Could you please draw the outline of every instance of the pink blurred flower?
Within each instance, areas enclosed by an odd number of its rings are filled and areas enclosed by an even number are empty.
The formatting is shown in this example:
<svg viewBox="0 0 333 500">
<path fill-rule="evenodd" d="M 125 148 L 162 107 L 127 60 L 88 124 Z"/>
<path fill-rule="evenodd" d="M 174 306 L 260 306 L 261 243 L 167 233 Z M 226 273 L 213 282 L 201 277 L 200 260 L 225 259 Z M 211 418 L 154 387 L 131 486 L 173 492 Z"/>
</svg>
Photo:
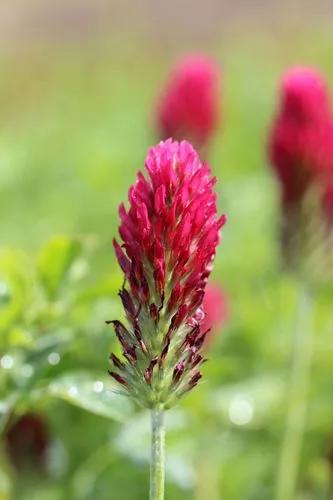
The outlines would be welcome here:
<svg viewBox="0 0 333 500">
<path fill-rule="evenodd" d="M 197 55 L 188 57 L 181 61 L 172 72 L 158 104 L 157 113 L 157 125 L 160 137 L 164 139 L 171 137 L 178 139 L 188 139 L 198 148 L 206 147 L 217 127 L 219 116 L 219 71 L 216 64 L 207 57 Z"/>
<path fill-rule="evenodd" d="M 225 293 L 219 286 L 215 284 L 209 283 L 206 288 L 202 306 L 205 316 L 202 323 L 202 331 L 211 330 L 213 333 L 217 331 L 224 325 L 227 320 L 229 316 L 229 310 L 228 301 L 227 297 Z M 208 338 L 212 337 L 208 334 Z"/>
<path fill-rule="evenodd" d="M 325 244 L 332 231 L 333 226 L 332 207 L 333 163 L 333 117 L 330 107 L 327 88 L 323 77 L 314 69 L 298 67 L 288 71 L 282 80 L 280 106 L 272 128 L 269 145 L 269 154 L 272 166 L 280 183 L 282 210 L 281 243 L 285 263 L 293 270 L 305 271 L 315 279 L 326 278 L 330 263 L 330 244 Z M 321 258 L 313 258 L 321 252 Z"/>
<path fill-rule="evenodd" d="M 201 318 L 196 314 L 202 303 L 207 280 L 212 268 L 221 228 L 226 218 L 217 216 L 216 197 L 213 188 L 215 181 L 207 164 L 202 163 L 192 146 L 186 141 L 178 143 L 170 139 L 160 143 L 149 151 L 145 163 L 148 179 L 140 171 L 136 182 L 129 190 L 129 210 L 122 204 L 119 209 L 121 221 L 119 233 L 123 242 L 122 247 L 114 240 L 115 253 L 128 283 L 130 289 L 123 288 L 120 293 L 127 319 L 128 327 L 118 321 L 112 321 L 126 361 L 121 361 L 114 353 L 110 356 L 117 371 L 110 371 L 111 376 L 119 382 L 134 399 L 140 399 L 141 405 L 148 406 L 158 402 L 164 405 L 174 394 L 178 397 L 196 385 L 202 374 L 197 370 L 203 359 L 199 353 L 206 334 L 201 325 Z"/>
<path fill-rule="evenodd" d="M 316 71 L 310 68 L 297 67 L 288 71 L 282 80 L 280 108 L 274 123 L 269 144 L 269 153 L 272 165 L 280 181 L 283 206 L 286 211 L 301 203 L 308 188 L 314 182 L 326 183 L 333 173 L 333 122 L 330 110 L 326 85 L 322 76 Z"/>
</svg>

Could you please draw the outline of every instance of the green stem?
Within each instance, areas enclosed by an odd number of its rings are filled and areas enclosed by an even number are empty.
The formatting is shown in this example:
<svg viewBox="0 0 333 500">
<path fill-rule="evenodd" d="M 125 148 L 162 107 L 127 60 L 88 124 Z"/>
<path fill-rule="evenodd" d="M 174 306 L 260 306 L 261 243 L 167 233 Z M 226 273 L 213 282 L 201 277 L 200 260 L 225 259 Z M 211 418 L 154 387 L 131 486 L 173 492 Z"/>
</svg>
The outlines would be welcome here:
<svg viewBox="0 0 333 500">
<path fill-rule="evenodd" d="M 291 361 L 291 371 L 289 381 L 289 394 L 287 419 L 283 441 L 279 468 L 276 499 L 279 500 L 293 500 L 295 496 L 298 472 L 303 439 L 305 434 L 308 403 L 308 396 L 311 366 L 313 353 L 313 329 L 312 325 L 314 304 L 311 294 L 305 285 L 301 285 L 299 294 L 296 329 L 294 334 L 292 358 Z"/>
<path fill-rule="evenodd" d="M 150 478 L 150 500 L 164 500 L 165 463 L 165 438 L 164 415 L 163 409 L 155 408 L 151 412 L 151 455 Z"/>
</svg>

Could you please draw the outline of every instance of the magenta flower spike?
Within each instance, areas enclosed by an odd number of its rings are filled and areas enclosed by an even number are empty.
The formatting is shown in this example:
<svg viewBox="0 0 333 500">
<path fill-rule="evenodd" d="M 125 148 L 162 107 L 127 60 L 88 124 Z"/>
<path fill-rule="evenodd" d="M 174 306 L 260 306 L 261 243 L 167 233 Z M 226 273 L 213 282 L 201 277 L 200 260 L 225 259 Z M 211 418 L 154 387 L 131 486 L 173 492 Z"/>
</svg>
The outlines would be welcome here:
<svg viewBox="0 0 333 500">
<path fill-rule="evenodd" d="M 213 190 L 215 182 L 207 165 L 201 162 L 193 147 L 186 140 L 179 143 L 168 139 L 149 150 L 145 165 L 148 176 L 139 171 L 136 182 L 129 190 L 129 209 L 122 204 L 119 208 L 121 223 L 119 229 L 121 244 L 114 240 L 114 247 L 119 264 L 125 276 L 125 285 L 119 293 L 126 316 L 126 325 L 119 321 L 111 321 L 123 352 L 124 359 L 120 360 L 115 354 L 111 354 L 111 360 L 114 366 L 110 373 L 128 395 L 144 407 L 154 408 L 157 404 L 166 408 L 173 404 L 182 396 L 196 386 L 201 377 L 200 366 L 204 360 L 200 353 L 207 332 L 201 326 L 203 317 L 199 312 L 203 300 L 207 279 L 212 269 L 220 231 L 225 222 L 225 216 L 217 217 L 216 196 Z"/>
<path fill-rule="evenodd" d="M 122 203 L 119 208 L 120 222 L 119 233 L 122 242 L 114 241 L 115 254 L 125 277 L 123 288 L 119 292 L 126 318 L 126 324 L 117 320 L 110 321 L 113 325 L 122 350 L 122 360 L 112 352 L 110 359 L 114 367 L 108 372 L 119 385 L 120 391 L 126 394 L 141 406 L 151 409 L 152 430 L 150 500 L 162 500 L 164 496 L 164 453 L 165 432 L 163 422 L 164 410 L 169 408 L 197 385 L 202 376 L 200 368 L 205 360 L 200 352 L 207 332 L 203 327 L 202 303 L 208 278 L 212 269 L 221 229 L 225 222 L 225 216 L 217 217 L 216 196 L 213 190 L 215 181 L 207 164 L 201 162 L 198 155 L 187 141 L 178 142 L 168 139 L 149 150 L 145 163 L 146 175 L 139 171 L 135 184 L 130 187 L 128 195 L 129 205 L 128 210 Z"/>
<path fill-rule="evenodd" d="M 299 205 L 302 201 L 307 189 L 315 182 L 326 183 L 328 178 L 333 175 L 333 121 L 329 103 L 327 88 L 323 78 L 316 70 L 300 67 L 289 70 L 282 80 L 280 108 L 274 123 L 270 139 L 269 152 L 270 159 L 281 185 L 282 202 L 285 209 Z"/>
<path fill-rule="evenodd" d="M 156 120 L 159 136 L 163 139 L 170 137 L 190 140 L 199 149 L 206 147 L 217 127 L 219 120 L 220 109 L 219 96 L 219 71 L 215 62 L 206 57 L 198 55 L 185 58 L 173 70 L 158 103 Z"/>
<path fill-rule="evenodd" d="M 288 71 L 282 80 L 279 110 L 273 124 L 269 142 L 269 155 L 271 164 L 279 181 L 280 187 L 282 211 L 282 247 L 286 264 L 292 268 L 298 268 L 307 262 L 306 266 L 313 269 L 313 274 L 319 276 L 319 267 L 327 266 L 327 249 L 323 249 L 326 255 L 319 259 L 313 258 L 326 239 L 324 232 L 328 235 L 332 228 L 332 215 L 331 187 L 333 183 L 333 117 L 330 105 L 327 87 L 323 78 L 315 69 L 299 67 Z"/>
</svg>

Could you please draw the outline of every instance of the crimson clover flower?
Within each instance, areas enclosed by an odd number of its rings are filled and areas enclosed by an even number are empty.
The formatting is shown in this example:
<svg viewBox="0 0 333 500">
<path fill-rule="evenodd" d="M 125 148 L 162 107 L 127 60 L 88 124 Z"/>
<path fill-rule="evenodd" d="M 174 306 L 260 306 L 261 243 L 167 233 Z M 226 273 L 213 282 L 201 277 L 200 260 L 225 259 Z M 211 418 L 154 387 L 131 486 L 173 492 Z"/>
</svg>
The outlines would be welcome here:
<svg viewBox="0 0 333 500">
<path fill-rule="evenodd" d="M 156 120 L 159 134 L 162 139 L 173 137 L 177 139 L 184 138 L 189 139 L 198 149 L 206 146 L 217 127 L 219 119 L 219 72 L 216 64 L 207 57 L 198 55 L 188 57 L 181 61 L 172 72 L 158 103 Z"/>
<path fill-rule="evenodd" d="M 330 105 L 327 87 L 323 77 L 314 69 L 303 67 L 291 68 L 282 79 L 280 104 L 278 112 L 273 124 L 269 145 L 269 155 L 271 164 L 276 174 L 280 184 L 283 224 L 282 241 L 286 259 L 289 265 L 293 260 L 296 264 L 300 259 L 300 252 L 305 250 L 310 254 L 314 254 L 313 250 L 322 244 L 322 236 L 318 237 L 321 225 L 332 226 L 332 198 L 333 174 L 333 118 Z"/>
<path fill-rule="evenodd" d="M 128 210 L 122 203 L 119 208 L 120 222 L 119 233 L 122 244 L 114 240 L 114 247 L 118 262 L 125 276 L 125 284 L 119 293 L 126 316 L 126 324 L 117 320 L 111 321 L 123 352 L 123 359 L 111 353 L 113 368 L 109 373 L 131 397 L 143 406 L 151 408 L 159 404 L 166 408 L 172 405 L 177 399 L 196 386 L 202 375 L 199 369 L 204 360 L 200 353 L 207 331 L 202 329 L 203 316 L 201 307 L 208 277 L 212 269 L 220 230 L 225 222 L 225 216 L 217 217 L 216 196 L 213 190 L 215 181 L 207 164 L 201 162 L 194 148 L 187 141 L 177 142 L 169 139 L 150 149 L 145 162 L 147 176 L 139 172 L 135 184 L 129 188 L 129 206 Z"/>
<path fill-rule="evenodd" d="M 324 182 L 333 175 L 333 123 L 326 85 L 321 75 L 313 69 L 307 68 L 295 68 L 288 71 L 282 81 L 280 109 L 274 123 L 270 141 L 270 157 L 272 166 L 276 172 L 281 184 L 282 201 L 285 206 L 296 205 L 300 202 L 309 186 L 316 180 Z"/>
</svg>

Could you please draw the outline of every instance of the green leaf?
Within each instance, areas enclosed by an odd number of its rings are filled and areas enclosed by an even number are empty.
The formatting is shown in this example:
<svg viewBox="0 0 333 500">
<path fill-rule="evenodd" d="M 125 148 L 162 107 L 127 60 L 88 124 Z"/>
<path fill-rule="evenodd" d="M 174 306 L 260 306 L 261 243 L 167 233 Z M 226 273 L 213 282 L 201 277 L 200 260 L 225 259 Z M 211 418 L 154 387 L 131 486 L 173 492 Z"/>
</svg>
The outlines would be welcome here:
<svg viewBox="0 0 333 500">
<path fill-rule="evenodd" d="M 31 262 L 27 255 L 22 251 L 11 248 L 0 249 L 0 332 L 6 331 L 22 317 L 33 299 L 34 295 L 34 287 L 32 267 Z M 4 341 L 3 336 L 0 341 Z"/>
<path fill-rule="evenodd" d="M 7 466 L 0 462 L 0 499 L 3 500 L 10 500 L 11 496 L 11 491 L 12 487 L 9 472 L 7 469 Z"/>
<path fill-rule="evenodd" d="M 0 435 L 1 435 L 5 428 L 11 415 L 12 415 L 14 409 L 20 396 L 18 391 L 15 391 L 11 390 L 10 394 L 5 398 L 0 400 Z M 0 496 L 0 500 L 1 500 L 1 494 Z M 1 466 L 0 469 L 1 471 Z"/>
<path fill-rule="evenodd" d="M 116 393 L 115 387 L 109 377 L 100 374 L 94 378 L 90 373 L 80 372 L 72 372 L 56 379 L 50 384 L 46 390 L 46 394 L 52 397 L 61 399 L 92 413 L 114 420 L 121 422 L 125 421 L 131 415 L 132 406 L 125 396 Z"/>
<path fill-rule="evenodd" d="M 81 246 L 79 242 L 63 236 L 56 236 L 47 242 L 41 251 L 38 258 L 37 267 L 40 280 L 44 287 L 49 299 L 55 299 L 62 284 L 72 264 L 80 252 Z"/>
</svg>

